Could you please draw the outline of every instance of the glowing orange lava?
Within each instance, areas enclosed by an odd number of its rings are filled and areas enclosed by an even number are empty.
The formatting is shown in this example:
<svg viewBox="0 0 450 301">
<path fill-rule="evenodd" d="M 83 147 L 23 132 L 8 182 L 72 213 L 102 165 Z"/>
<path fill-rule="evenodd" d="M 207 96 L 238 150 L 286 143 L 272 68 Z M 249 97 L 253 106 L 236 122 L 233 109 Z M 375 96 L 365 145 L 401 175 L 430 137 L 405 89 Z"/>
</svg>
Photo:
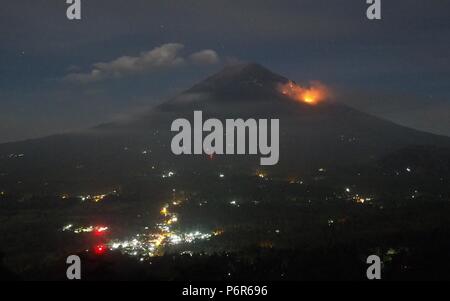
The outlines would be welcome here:
<svg viewBox="0 0 450 301">
<path fill-rule="evenodd" d="M 290 80 L 288 83 L 279 85 L 279 90 L 282 94 L 287 96 L 297 101 L 305 103 L 312 105 L 315 105 L 325 100 L 329 95 L 329 91 L 326 86 L 319 82 L 311 82 L 309 87 L 302 87 L 294 82 Z"/>
</svg>

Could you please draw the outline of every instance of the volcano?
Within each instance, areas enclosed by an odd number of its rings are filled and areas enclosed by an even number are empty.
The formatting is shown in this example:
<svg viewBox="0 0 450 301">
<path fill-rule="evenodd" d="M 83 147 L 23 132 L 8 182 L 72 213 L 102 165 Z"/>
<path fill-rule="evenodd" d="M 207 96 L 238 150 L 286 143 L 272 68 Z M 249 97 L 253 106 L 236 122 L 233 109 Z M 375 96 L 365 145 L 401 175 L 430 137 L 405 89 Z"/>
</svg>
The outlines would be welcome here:
<svg viewBox="0 0 450 301">
<path fill-rule="evenodd" d="M 280 162 L 272 168 L 274 173 L 285 174 L 304 174 L 319 168 L 335 168 L 365 164 L 376 161 L 394 152 L 413 146 L 449 147 L 450 138 L 413 130 L 356 110 L 338 102 L 328 101 L 313 105 L 296 101 L 281 92 L 279 86 L 292 81 L 272 72 L 261 65 L 252 63 L 230 66 L 133 120 L 105 124 L 80 132 L 46 137 L 38 139 L 0 145 L 0 188 L 6 187 L 23 191 L 25 187 L 31 190 L 70 185 L 95 182 L 104 185 L 113 185 L 127 181 L 131 181 L 137 177 L 157 176 L 168 170 L 173 170 L 180 174 L 206 174 L 226 170 L 230 173 L 253 173 L 258 167 L 258 156 L 174 156 L 169 148 L 173 134 L 170 130 L 171 123 L 177 118 L 190 119 L 194 110 L 202 110 L 205 118 L 231 119 L 244 118 L 276 118 L 280 120 Z"/>
</svg>

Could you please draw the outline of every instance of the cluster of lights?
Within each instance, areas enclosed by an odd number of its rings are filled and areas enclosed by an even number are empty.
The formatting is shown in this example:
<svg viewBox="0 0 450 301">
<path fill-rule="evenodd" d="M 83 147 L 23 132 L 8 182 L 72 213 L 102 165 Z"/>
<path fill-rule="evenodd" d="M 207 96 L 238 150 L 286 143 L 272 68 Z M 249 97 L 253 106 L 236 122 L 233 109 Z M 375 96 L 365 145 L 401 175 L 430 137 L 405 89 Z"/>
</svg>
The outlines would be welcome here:
<svg viewBox="0 0 450 301">
<path fill-rule="evenodd" d="M 97 195 L 92 197 L 92 200 L 95 202 L 99 202 L 103 200 L 107 195 L 105 194 L 101 194 L 103 195 Z"/>
<path fill-rule="evenodd" d="M 304 183 L 303 180 L 295 178 L 289 178 L 288 180 L 289 184 L 298 184 L 302 185 Z"/>
<path fill-rule="evenodd" d="M 89 233 L 93 233 L 97 235 L 100 235 L 106 232 L 109 228 L 105 226 L 96 226 L 74 227 L 74 225 L 72 224 L 67 224 L 69 225 L 65 225 L 62 229 L 63 232 L 72 232 L 76 234 Z"/>
<path fill-rule="evenodd" d="M 112 250 L 118 250 L 125 254 L 133 256 L 139 256 L 140 258 L 153 257 L 162 254 L 164 247 L 171 245 L 190 244 L 202 240 L 207 240 L 214 236 L 220 235 L 222 231 L 216 231 L 212 233 L 203 233 L 199 231 L 189 232 L 187 233 L 173 232 L 166 227 L 162 228 L 158 228 L 163 231 L 155 233 L 136 235 L 133 239 L 121 241 L 115 240 L 111 241 L 107 246 Z"/>
<path fill-rule="evenodd" d="M 22 153 L 18 154 L 13 153 L 14 154 L 10 154 L 8 157 L 11 159 L 12 159 L 22 158 L 26 155 Z"/>
<path fill-rule="evenodd" d="M 168 225 L 174 224 L 174 223 L 178 222 L 178 220 L 177 216 L 172 216 L 167 222 Z"/>
<path fill-rule="evenodd" d="M 135 236 L 137 237 L 130 240 L 120 241 L 111 241 L 107 246 L 112 250 L 119 250 L 123 253 L 128 255 L 135 256 L 139 255 L 142 256 L 146 256 L 153 257 L 156 247 L 154 244 L 150 243 L 151 239 L 150 237 L 144 239 L 140 236 Z"/>
<path fill-rule="evenodd" d="M 184 241 L 188 243 L 191 243 L 195 241 L 196 240 L 206 240 L 212 237 L 212 234 L 206 233 L 202 233 L 198 231 L 194 232 L 192 232 L 190 233 L 184 234 Z"/>
<path fill-rule="evenodd" d="M 164 216 L 165 217 L 167 217 L 169 215 L 168 206 L 167 204 L 166 206 L 165 206 L 160 210 L 160 214 Z"/>
<path fill-rule="evenodd" d="M 358 194 L 355 194 L 350 196 L 352 200 L 359 204 L 364 204 L 373 200 L 372 197 L 365 197 Z M 349 194 L 351 193 L 351 189 L 347 187 L 346 189 L 345 187 L 345 192 Z"/>
<path fill-rule="evenodd" d="M 109 194 L 102 194 L 98 195 L 80 195 L 75 198 L 77 198 L 81 200 L 82 202 L 91 201 L 96 203 L 99 202 L 103 201 L 108 195 Z M 71 196 L 67 194 L 62 194 L 61 197 L 61 199 L 69 199 Z M 117 192 L 115 191 L 112 193 L 114 194 Z"/>
<path fill-rule="evenodd" d="M 166 172 L 162 174 L 162 178 L 170 178 L 174 176 L 175 176 L 175 172 L 171 171 L 167 171 L 169 172 Z"/>
<path fill-rule="evenodd" d="M 93 195 L 87 194 L 89 195 L 79 195 L 75 197 L 79 199 L 83 202 L 88 201 L 97 202 L 95 203 L 103 201 L 108 195 L 116 195 L 119 193 L 115 190 L 112 191 L 104 194 Z M 63 199 L 68 199 L 72 197 L 68 194 L 62 194 L 61 197 Z"/>
<path fill-rule="evenodd" d="M 140 261 L 159 255 L 163 253 L 164 247 L 172 245 L 186 244 L 190 244 L 200 240 L 206 240 L 214 236 L 222 234 L 222 230 L 211 233 L 203 233 L 199 231 L 195 231 L 186 233 L 172 230 L 173 225 L 178 222 L 178 216 L 170 211 L 170 206 L 167 204 L 160 209 L 160 214 L 163 218 L 163 222 L 156 224 L 154 232 L 142 234 L 137 234 L 130 240 L 120 241 L 114 240 L 107 244 L 111 250 L 118 250 L 125 254 L 133 256 L 138 256 Z M 171 203 L 175 206 L 180 205 L 182 201 L 175 201 Z M 145 231 L 150 228 L 145 227 Z"/>
<path fill-rule="evenodd" d="M 99 195 L 95 195 L 93 196 L 89 195 L 83 196 L 79 196 L 79 197 L 83 202 L 86 201 L 92 201 L 97 203 L 98 202 L 102 201 L 107 195 L 108 194 L 101 194 Z M 67 198 L 67 196 L 65 195 L 61 198 Z"/>
<path fill-rule="evenodd" d="M 418 196 L 419 192 L 418 190 L 414 190 L 413 194 L 411 196 L 412 199 L 414 199 Z"/>
<path fill-rule="evenodd" d="M 146 155 L 152 152 L 151 150 L 143 150 L 141 153 L 142 155 Z"/>
<path fill-rule="evenodd" d="M 94 227 L 93 226 L 90 226 L 86 227 L 82 227 L 78 228 L 73 231 L 75 234 L 86 233 L 90 233 L 94 231 Z"/>
<path fill-rule="evenodd" d="M 235 200 L 231 201 L 228 203 L 233 206 L 240 207 L 239 203 Z"/>
<path fill-rule="evenodd" d="M 365 204 L 363 203 L 369 202 L 373 199 L 372 198 L 366 197 L 361 197 L 357 195 L 353 197 L 355 198 L 353 199 L 357 202 L 355 203 L 361 204 Z"/>
<path fill-rule="evenodd" d="M 173 230 L 173 226 L 179 221 L 177 214 L 171 212 L 171 206 L 178 206 L 182 204 L 182 200 L 174 198 L 170 205 L 166 204 L 160 210 L 160 214 L 162 218 L 161 222 L 156 224 L 152 231 L 149 227 L 145 227 L 145 232 L 132 236 L 132 238 L 123 241 L 115 239 L 103 244 L 103 243 L 96 245 L 91 249 L 94 254 L 98 255 L 102 255 L 109 250 L 116 250 L 131 256 L 139 256 L 140 261 L 163 254 L 165 247 L 173 245 L 184 244 L 190 244 L 200 240 L 206 240 L 214 236 L 220 235 L 224 232 L 220 230 L 210 233 L 203 233 L 199 231 L 189 232 L 185 233 Z M 63 232 L 70 232 L 76 234 L 91 233 L 97 236 L 103 235 L 109 228 L 105 226 L 76 226 L 73 224 L 67 224 L 62 229 Z M 95 200 L 95 197 L 88 196 L 86 199 Z M 105 196 L 101 195 L 99 197 L 103 198 Z M 174 175 L 171 172 L 170 176 Z"/>
</svg>

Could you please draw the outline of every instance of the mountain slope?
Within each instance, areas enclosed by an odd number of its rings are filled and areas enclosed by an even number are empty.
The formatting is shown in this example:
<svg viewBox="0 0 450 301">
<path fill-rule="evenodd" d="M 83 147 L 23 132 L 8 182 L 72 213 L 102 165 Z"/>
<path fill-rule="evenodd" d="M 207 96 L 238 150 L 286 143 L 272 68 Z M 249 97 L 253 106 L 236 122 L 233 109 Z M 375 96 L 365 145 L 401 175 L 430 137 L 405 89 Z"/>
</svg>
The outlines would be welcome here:
<svg viewBox="0 0 450 301">
<path fill-rule="evenodd" d="M 225 69 L 136 119 L 125 123 L 110 123 L 82 132 L 0 145 L 0 188 L 16 187 L 18 191 L 25 188 L 50 190 L 59 185 L 66 187 L 87 184 L 118 185 L 124 181 L 138 177 L 157 176 L 168 170 L 175 170 L 180 173 L 208 173 L 226 170 L 230 173 L 244 173 L 252 172 L 259 168 L 259 156 L 216 156 L 213 161 L 206 156 L 174 156 L 170 150 L 171 137 L 170 126 L 175 118 L 193 119 L 193 111 L 200 109 L 204 111 L 204 119 L 211 117 L 222 119 L 229 118 L 280 118 L 280 163 L 269 169 L 281 174 L 303 174 L 322 168 L 332 169 L 341 166 L 362 164 L 375 161 L 392 152 L 415 145 L 450 146 L 450 139 L 406 128 L 334 102 L 326 102 L 313 106 L 295 101 L 284 95 L 278 90 L 278 85 L 287 83 L 288 79 L 276 74 L 257 64 L 242 64 Z"/>
</svg>

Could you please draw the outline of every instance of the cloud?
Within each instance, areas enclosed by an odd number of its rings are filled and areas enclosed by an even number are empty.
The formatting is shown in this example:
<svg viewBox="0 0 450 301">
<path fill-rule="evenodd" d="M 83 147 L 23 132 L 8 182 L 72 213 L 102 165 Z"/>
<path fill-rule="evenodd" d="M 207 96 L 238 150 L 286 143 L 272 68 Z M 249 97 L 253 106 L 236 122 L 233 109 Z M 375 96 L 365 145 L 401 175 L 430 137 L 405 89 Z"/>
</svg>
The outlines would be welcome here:
<svg viewBox="0 0 450 301">
<path fill-rule="evenodd" d="M 217 53 L 213 50 L 207 49 L 208 50 L 204 50 L 191 54 L 190 59 L 193 63 L 198 64 L 203 64 L 208 65 L 217 64 L 220 60 L 220 59 Z"/>
<path fill-rule="evenodd" d="M 143 52 L 138 56 L 123 56 L 109 62 L 101 62 L 93 64 L 90 72 L 72 73 L 67 74 L 64 79 L 72 82 L 89 83 L 114 78 L 121 78 L 130 75 L 169 69 L 191 63 L 198 65 L 209 65 L 219 63 L 220 59 L 218 54 L 213 50 L 208 49 L 193 53 L 187 59 L 180 54 L 185 45 L 178 43 L 168 43 L 155 48 L 149 51 Z"/>
</svg>

